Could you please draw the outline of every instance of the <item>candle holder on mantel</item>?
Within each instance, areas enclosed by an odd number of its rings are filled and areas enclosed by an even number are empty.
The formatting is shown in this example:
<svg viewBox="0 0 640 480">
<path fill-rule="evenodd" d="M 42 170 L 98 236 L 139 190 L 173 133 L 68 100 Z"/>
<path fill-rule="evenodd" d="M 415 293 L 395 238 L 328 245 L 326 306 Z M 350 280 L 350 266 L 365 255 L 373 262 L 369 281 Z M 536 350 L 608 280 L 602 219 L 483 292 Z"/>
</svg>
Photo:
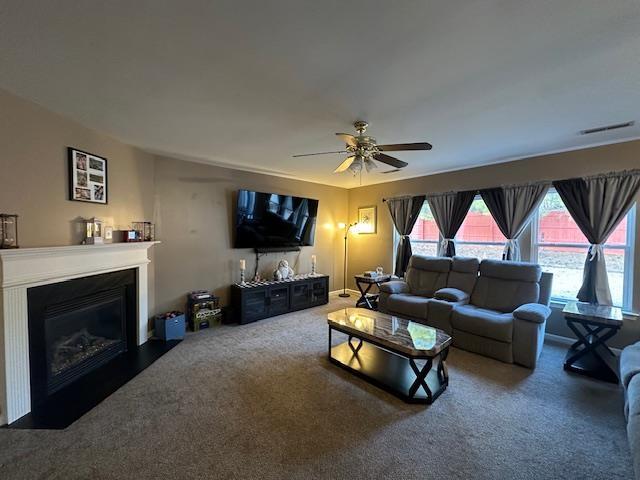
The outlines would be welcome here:
<svg viewBox="0 0 640 480">
<path fill-rule="evenodd" d="M 18 248 L 18 214 L 8 214 L 0 213 L 0 249 L 11 249 Z"/>
<path fill-rule="evenodd" d="M 312 255 L 311 258 L 311 276 L 316 276 L 317 272 L 316 271 L 316 265 L 317 259 L 316 255 Z"/>
</svg>

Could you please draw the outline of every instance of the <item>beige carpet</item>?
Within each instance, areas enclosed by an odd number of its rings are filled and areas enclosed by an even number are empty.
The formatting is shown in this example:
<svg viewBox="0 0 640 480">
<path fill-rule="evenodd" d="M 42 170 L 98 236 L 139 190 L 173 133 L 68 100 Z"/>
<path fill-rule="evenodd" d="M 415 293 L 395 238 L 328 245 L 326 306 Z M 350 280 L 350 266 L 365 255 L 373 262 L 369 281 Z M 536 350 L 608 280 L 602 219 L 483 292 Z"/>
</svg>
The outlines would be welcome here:
<svg viewBox="0 0 640 480">
<path fill-rule="evenodd" d="M 618 387 L 570 375 L 561 370 L 566 346 L 546 344 L 539 368 L 534 372 L 455 349 L 449 354 L 450 388 L 430 407 L 409 405 L 330 364 L 326 359 L 326 312 L 347 304 L 342 300 L 332 300 L 331 305 L 262 321 L 246 326 L 231 326 L 195 333 L 65 431 L 32 431 L 0 429 L 0 479 L 165 479 L 379 478 L 394 479 L 467 478 L 490 479 L 612 479 L 632 477 L 622 411 L 622 393 Z"/>
</svg>

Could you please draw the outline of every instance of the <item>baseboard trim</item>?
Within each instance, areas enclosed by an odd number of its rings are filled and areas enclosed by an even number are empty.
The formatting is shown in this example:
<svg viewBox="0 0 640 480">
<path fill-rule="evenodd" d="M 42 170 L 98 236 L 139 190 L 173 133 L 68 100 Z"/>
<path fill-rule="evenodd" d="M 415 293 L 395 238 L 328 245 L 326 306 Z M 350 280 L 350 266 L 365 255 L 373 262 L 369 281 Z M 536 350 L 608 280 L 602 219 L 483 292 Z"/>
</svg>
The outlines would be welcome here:
<svg viewBox="0 0 640 480">
<path fill-rule="evenodd" d="M 346 291 L 348 293 L 352 296 L 356 296 L 356 299 L 360 297 L 360 293 L 358 291 L 351 289 L 347 288 Z M 329 294 L 330 297 L 334 297 L 339 295 L 339 294 L 343 292 L 343 288 L 338 290 L 330 291 Z"/>
<path fill-rule="evenodd" d="M 559 335 L 549 333 L 545 333 L 545 341 L 549 340 L 558 343 L 565 345 L 569 347 L 577 340 L 575 339 Z M 609 347 L 616 355 L 620 355 L 622 349 L 617 348 L 613 347 Z"/>
<path fill-rule="evenodd" d="M 553 342 L 558 343 L 569 346 L 573 344 L 576 340 L 571 338 L 559 335 L 549 333 L 545 333 L 545 341 L 549 340 Z"/>
</svg>

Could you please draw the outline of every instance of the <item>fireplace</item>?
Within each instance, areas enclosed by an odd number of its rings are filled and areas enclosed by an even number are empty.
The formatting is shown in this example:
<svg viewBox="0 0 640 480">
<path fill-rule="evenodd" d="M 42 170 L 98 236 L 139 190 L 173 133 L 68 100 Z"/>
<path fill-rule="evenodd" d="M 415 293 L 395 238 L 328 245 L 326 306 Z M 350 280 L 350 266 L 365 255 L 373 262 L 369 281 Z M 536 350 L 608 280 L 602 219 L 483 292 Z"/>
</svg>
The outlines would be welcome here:
<svg viewBox="0 0 640 480">
<path fill-rule="evenodd" d="M 97 368 L 104 365 L 136 345 L 136 269 L 130 269 L 29 288 L 27 292 L 28 308 L 29 351 L 31 390 L 31 406 L 34 411 L 51 396 Z"/>
</svg>

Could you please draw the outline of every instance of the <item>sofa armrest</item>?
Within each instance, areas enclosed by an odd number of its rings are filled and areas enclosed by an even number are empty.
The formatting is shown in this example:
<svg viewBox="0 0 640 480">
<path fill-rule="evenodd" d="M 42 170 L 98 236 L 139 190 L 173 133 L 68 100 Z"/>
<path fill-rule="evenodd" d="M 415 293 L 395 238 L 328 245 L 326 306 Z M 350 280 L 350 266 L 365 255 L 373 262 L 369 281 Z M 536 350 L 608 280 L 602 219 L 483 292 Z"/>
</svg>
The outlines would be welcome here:
<svg viewBox="0 0 640 480">
<path fill-rule="evenodd" d="M 640 341 L 624 348 L 620 356 L 620 378 L 622 384 L 626 389 L 634 375 L 640 374 Z"/>
<path fill-rule="evenodd" d="M 450 288 L 448 287 L 437 290 L 434 295 L 435 299 L 443 300 L 451 302 L 468 303 L 470 297 L 467 293 L 461 290 L 454 288 Z"/>
<path fill-rule="evenodd" d="M 403 281 L 395 280 L 397 281 L 391 281 L 383 283 L 379 286 L 380 292 L 391 294 L 406 293 L 410 293 L 410 289 L 408 284 Z"/>
<path fill-rule="evenodd" d="M 544 323 L 551 314 L 551 309 L 545 305 L 534 303 L 530 303 L 519 306 L 513 313 L 513 316 L 517 319 L 540 324 Z"/>
</svg>

